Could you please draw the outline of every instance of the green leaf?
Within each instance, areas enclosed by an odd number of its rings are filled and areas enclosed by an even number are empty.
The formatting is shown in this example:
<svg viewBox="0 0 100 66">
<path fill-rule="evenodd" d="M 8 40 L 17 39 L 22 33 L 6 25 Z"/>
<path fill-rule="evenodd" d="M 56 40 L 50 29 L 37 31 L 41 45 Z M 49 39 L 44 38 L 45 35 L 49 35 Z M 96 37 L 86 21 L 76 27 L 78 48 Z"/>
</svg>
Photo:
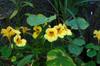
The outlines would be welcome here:
<svg viewBox="0 0 100 66">
<path fill-rule="evenodd" d="M 77 57 L 75 59 L 77 66 L 83 66 L 81 65 L 85 64 L 82 59 L 81 59 Z"/>
<path fill-rule="evenodd" d="M 70 16 L 75 16 L 78 12 L 78 8 L 74 7 L 73 8 L 72 6 L 68 8 L 67 11 L 67 15 Z"/>
<path fill-rule="evenodd" d="M 72 43 L 78 46 L 81 46 L 85 44 L 85 41 L 84 40 L 80 38 L 77 38 L 73 40 Z"/>
<path fill-rule="evenodd" d="M 84 18 L 78 17 L 74 19 L 72 19 L 72 20 L 68 22 L 69 21 L 65 21 L 67 22 L 65 23 L 73 29 L 77 29 L 76 30 L 80 28 L 80 29 L 84 30 L 85 29 L 90 25 L 88 23 Z"/>
<path fill-rule="evenodd" d="M 99 51 L 96 57 L 96 61 L 99 65 L 100 63 L 100 51 Z"/>
<path fill-rule="evenodd" d="M 52 16 L 51 16 L 48 18 L 45 16 L 41 14 L 37 14 L 39 15 L 29 15 L 28 19 L 27 17 L 27 22 L 30 26 L 34 26 L 46 23 L 46 22 L 50 22 L 54 20 L 55 18 L 56 20 L 56 15 Z"/>
<path fill-rule="evenodd" d="M 48 52 L 47 57 L 47 66 L 76 66 L 72 59 L 65 53 L 66 52 L 61 49 L 55 48 L 57 49 L 54 49 Z"/>
<path fill-rule="evenodd" d="M 29 55 L 27 56 L 26 56 L 21 60 L 18 62 L 17 66 L 25 66 L 25 64 L 29 63 L 31 60 L 33 56 L 34 55 Z"/>
<path fill-rule="evenodd" d="M 89 49 L 100 50 L 100 46 L 98 45 L 92 44 L 94 43 L 90 43 L 86 45 L 86 48 Z"/>
<path fill-rule="evenodd" d="M 11 19 L 17 15 L 18 11 L 18 9 L 17 9 L 13 11 L 9 18 L 10 19 Z"/>
<path fill-rule="evenodd" d="M 22 7 L 29 6 L 33 8 L 34 8 L 34 5 L 30 2 L 23 1 L 25 2 L 23 2 L 24 4 L 23 3 Z"/>
<path fill-rule="evenodd" d="M 2 47 L 0 51 L 2 56 L 6 58 L 8 58 L 11 54 L 12 51 L 11 48 L 10 48 L 6 46 L 5 46 L 3 47 Z"/>
<path fill-rule="evenodd" d="M 9 0 L 15 4 L 17 3 L 16 0 Z"/>
<path fill-rule="evenodd" d="M 99 45 L 95 45 L 94 48 L 94 50 L 100 50 L 100 46 Z"/>
<path fill-rule="evenodd" d="M 47 21 L 48 22 L 50 22 L 56 19 L 56 15 L 52 15 L 54 16 L 50 16 Z"/>
<path fill-rule="evenodd" d="M 88 49 L 90 49 L 94 48 L 94 44 L 92 43 L 90 43 L 86 45 L 87 50 Z"/>
<path fill-rule="evenodd" d="M 94 61 L 90 61 L 83 66 L 96 66 L 96 63 Z"/>
<path fill-rule="evenodd" d="M 71 44 L 67 46 L 69 47 L 68 48 L 69 52 L 73 54 L 78 56 L 79 55 L 80 55 L 83 50 L 83 47 L 80 47 L 76 45 L 72 44 Z"/>
<path fill-rule="evenodd" d="M 97 53 L 96 50 L 88 49 L 87 52 L 87 56 L 92 58 L 92 57 L 96 56 Z"/>
</svg>

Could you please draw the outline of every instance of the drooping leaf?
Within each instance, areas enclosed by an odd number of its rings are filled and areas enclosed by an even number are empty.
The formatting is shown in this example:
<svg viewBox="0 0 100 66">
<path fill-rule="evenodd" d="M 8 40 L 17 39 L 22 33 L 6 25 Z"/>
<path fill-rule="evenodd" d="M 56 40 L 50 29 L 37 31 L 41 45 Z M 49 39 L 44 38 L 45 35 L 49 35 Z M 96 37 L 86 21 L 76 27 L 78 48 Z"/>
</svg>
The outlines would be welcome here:
<svg viewBox="0 0 100 66">
<path fill-rule="evenodd" d="M 48 52 L 47 57 L 47 66 L 76 66 L 72 59 L 61 49 L 57 49 L 59 48 L 55 49 L 54 49 Z"/>
<path fill-rule="evenodd" d="M 18 11 L 18 9 L 17 9 L 13 11 L 9 18 L 10 19 L 11 19 L 17 15 Z"/>
<path fill-rule="evenodd" d="M 34 8 L 34 5 L 30 2 L 25 1 L 22 3 L 24 3 L 22 7 L 29 6 L 33 8 Z"/>
<path fill-rule="evenodd" d="M 18 62 L 17 66 L 25 66 L 25 64 L 29 63 L 31 60 L 33 56 L 34 55 L 29 55 L 27 56 L 26 56 L 21 60 Z"/>
<path fill-rule="evenodd" d="M 50 22 L 56 19 L 56 15 L 52 15 L 54 16 L 50 16 L 47 21 L 48 22 Z"/>
</svg>

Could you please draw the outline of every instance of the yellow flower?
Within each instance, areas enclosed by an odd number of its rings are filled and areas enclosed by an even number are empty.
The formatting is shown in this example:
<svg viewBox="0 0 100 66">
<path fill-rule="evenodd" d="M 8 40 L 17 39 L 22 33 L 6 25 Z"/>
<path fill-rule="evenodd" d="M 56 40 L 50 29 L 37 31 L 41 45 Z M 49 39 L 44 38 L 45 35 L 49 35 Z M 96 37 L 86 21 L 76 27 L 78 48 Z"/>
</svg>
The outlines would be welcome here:
<svg viewBox="0 0 100 66">
<path fill-rule="evenodd" d="M 35 39 L 39 36 L 40 32 L 34 32 L 32 36 L 33 36 L 34 40 Z"/>
<path fill-rule="evenodd" d="M 20 34 L 22 33 L 18 30 L 14 30 L 16 29 L 12 30 L 16 33 L 14 34 Z"/>
<path fill-rule="evenodd" d="M 41 32 L 42 31 L 42 27 L 40 26 L 37 26 L 33 27 L 33 30 L 37 32 Z"/>
<path fill-rule="evenodd" d="M 72 35 L 72 33 L 70 29 L 66 29 L 66 35 Z"/>
<path fill-rule="evenodd" d="M 57 31 L 58 37 L 63 38 L 64 38 L 64 36 L 68 35 L 72 35 L 71 29 L 70 31 L 65 25 L 64 23 L 63 25 L 61 24 L 58 25 L 53 27 L 57 29 Z"/>
<path fill-rule="evenodd" d="M 58 31 L 54 28 L 48 28 L 46 31 L 46 35 L 45 33 L 44 38 L 48 40 L 50 42 L 56 41 L 58 37 L 57 32 Z"/>
<path fill-rule="evenodd" d="M 26 39 L 21 39 L 21 36 L 17 34 L 14 38 L 14 43 L 15 41 L 16 46 L 21 47 L 25 46 L 27 42 Z"/>
<path fill-rule="evenodd" d="M 26 27 L 23 27 L 22 25 L 21 30 L 22 28 L 22 33 L 27 33 L 27 31 L 31 30 Z"/>
<path fill-rule="evenodd" d="M 96 37 L 99 41 L 100 39 L 100 30 L 96 30 L 92 33 L 96 35 L 93 37 Z"/>
<path fill-rule="evenodd" d="M 1 32 L 2 35 L 3 33 L 3 36 L 8 38 L 8 39 L 12 38 L 10 37 L 18 33 L 19 35 L 20 33 L 20 31 L 16 30 L 9 26 L 5 29 L 2 29 Z"/>
<path fill-rule="evenodd" d="M 32 36 L 33 36 L 34 40 L 35 39 L 38 37 L 42 30 L 42 27 L 40 26 L 36 26 L 32 29 L 35 31 Z"/>
<path fill-rule="evenodd" d="M 66 35 L 72 35 L 72 33 L 70 29 L 69 30 L 65 24 L 63 24 L 64 27 L 66 31 Z"/>
</svg>

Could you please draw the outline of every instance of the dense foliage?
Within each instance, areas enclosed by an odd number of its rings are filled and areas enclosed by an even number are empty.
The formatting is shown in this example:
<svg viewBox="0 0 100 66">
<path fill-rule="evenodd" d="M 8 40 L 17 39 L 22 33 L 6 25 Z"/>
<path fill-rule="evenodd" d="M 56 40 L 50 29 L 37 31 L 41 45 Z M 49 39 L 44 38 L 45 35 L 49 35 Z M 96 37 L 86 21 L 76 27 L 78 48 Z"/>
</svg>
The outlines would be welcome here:
<svg viewBox="0 0 100 66">
<path fill-rule="evenodd" d="M 0 25 L 0 66 L 13 66 L 11 65 L 18 66 L 96 66 L 100 64 L 100 29 L 92 29 L 92 37 L 93 41 L 88 41 L 86 37 L 86 32 L 91 29 L 91 25 L 88 19 L 88 18 L 80 16 L 81 14 L 79 10 L 80 7 L 86 7 L 88 6 L 88 2 L 91 2 L 91 0 L 47 0 L 47 3 L 50 5 L 51 11 L 49 11 L 48 15 L 46 15 L 40 12 L 36 13 L 30 11 L 26 12 L 25 10 L 23 14 L 23 10 L 25 9 L 29 9 L 35 11 L 34 9 L 38 9 L 35 7 L 40 6 L 42 6 L 38 4 L 38 5 L 35 4 L 35 0 L 10 0 L 10 4 L 12 3 L 14 7 L 13 8 L 9 14 L 6 10 L 7 16 L 2 13 L 0 13 L 0 19 L 2 19 Z M 87 15 L 86 10 L 85 8 L 84 10 L 84 14 Z M 3 8 L 2 7 L 2 12 L 3 12 Z"/>
</svg>

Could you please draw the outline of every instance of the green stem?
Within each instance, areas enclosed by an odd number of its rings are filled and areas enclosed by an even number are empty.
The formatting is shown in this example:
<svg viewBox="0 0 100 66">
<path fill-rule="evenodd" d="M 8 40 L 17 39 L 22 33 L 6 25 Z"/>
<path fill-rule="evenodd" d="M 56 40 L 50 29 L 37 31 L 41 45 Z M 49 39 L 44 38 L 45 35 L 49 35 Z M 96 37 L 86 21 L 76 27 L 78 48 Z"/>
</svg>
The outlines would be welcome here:
<svg viewBox="0 0 100 66">
<path fill-rule="evenodd" d="M 45 45 L 45 41 L 46 41 L 43 37 L 43 44 L 42 42 L 44 48 Z"/>
<path fill-rule="evenodd" d="M 51 42 L 50 48 L 52 49 L 53 47 L 53 43 Z"/>
<path fill-rule="evenodd" d="M 98 46 L 100 44 L 100 40 L 98 40 Z"/>
<path fill-rule="evenodd" d="M 59 12 L 55 7 L 50 0 L 47 0 L 52 7 L 53 7 L 57 14 L 59 14 Z"/>
</svg>

